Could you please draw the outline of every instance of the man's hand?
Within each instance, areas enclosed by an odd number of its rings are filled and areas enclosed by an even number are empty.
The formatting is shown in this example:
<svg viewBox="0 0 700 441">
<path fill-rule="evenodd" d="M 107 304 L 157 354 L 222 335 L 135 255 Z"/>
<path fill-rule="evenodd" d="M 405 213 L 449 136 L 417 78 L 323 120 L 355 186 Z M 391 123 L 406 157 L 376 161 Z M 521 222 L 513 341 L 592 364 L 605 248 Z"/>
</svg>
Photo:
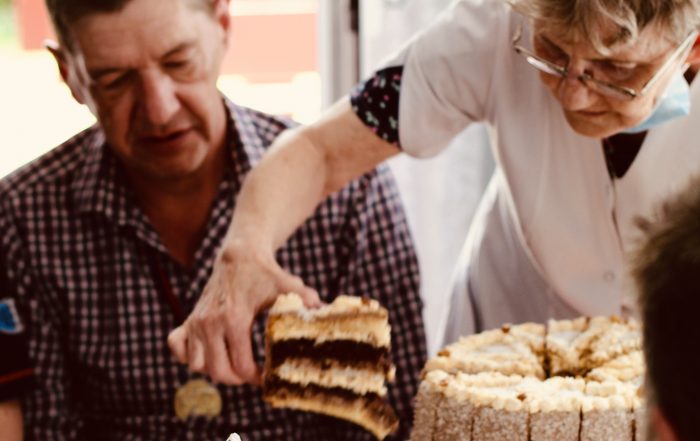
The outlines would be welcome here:
<svg viewBox="0 0 700 441">
<path fill-rule="evenodd" d="M 215 262 L 211 277 L 193 311 L 183 324 L 169 334 L 168 343 L 176 358 L 182 363 L 188 364 L 190 370 L 208 374 L 215 382 L 237 385 L 245 383 L 260 384 L 260 371 L 253 358 L 251 342 L 251 328 L 256 315 L 265 308 L 270 306 L 278 294 L 289 292 L 297 292 L 309 308 L 321 304 L 318 295 L 313 289 L 306 287 L 300 278 L 291 275 L 279 267 L 272 254 L 241 243 L 231 246 L 225 246 Z"/>
</svg>

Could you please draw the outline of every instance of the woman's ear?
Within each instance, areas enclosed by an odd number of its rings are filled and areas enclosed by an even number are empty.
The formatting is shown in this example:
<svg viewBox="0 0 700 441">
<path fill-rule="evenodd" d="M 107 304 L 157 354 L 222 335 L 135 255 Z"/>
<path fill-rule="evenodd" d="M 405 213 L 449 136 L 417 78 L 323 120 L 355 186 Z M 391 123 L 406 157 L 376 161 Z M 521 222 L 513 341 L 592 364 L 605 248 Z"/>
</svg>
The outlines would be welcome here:
<svg viewBox="0 0 700 441">
<path fill-rule="evenodd" d="M 700 62 L 700 36 L 698 36 L 695 41 L 691 50 L 686 60 L 686 63 L 693 65 L 698 65 Z"/>
</svg>

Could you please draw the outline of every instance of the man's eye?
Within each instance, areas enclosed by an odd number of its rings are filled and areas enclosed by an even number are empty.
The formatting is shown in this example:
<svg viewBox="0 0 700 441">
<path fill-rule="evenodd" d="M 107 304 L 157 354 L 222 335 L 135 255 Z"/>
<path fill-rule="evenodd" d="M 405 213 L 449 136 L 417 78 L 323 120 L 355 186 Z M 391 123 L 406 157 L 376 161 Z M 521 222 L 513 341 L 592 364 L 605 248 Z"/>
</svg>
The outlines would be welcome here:
<svg viewBox="0 0 700 441">
<path fill-rule="evenodd" d="M 190 68 L 192 64 L 189 59 L 185 60 L 177 60 L 169 61 L 165 63 L 165 67 L 170 70 L 186 70 Z"/>
<path fill-rule="evenodd" d="M 125 73 L 126 74 L 115 75 L 111 75 L 104 78 L 99 81 L 100 86 L 104 89 L 109 90 L 114 90 L 119 88 L 125 85 L 128 81 L 129 75 Z"/>
</svg>

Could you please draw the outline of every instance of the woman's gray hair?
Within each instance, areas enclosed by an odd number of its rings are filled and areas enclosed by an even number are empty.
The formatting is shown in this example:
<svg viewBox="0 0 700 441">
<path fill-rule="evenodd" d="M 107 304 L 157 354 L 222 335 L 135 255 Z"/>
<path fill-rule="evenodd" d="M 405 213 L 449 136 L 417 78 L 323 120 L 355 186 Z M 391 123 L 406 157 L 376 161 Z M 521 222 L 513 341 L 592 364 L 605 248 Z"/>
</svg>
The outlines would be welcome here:
<svg viewBox="0 0 700 441">
<path fill-rule="evenodd" d="M 531 19 L 545 24 L 545 26 L 565 32 L 564 37 L 572 40 L 582 37 L 589 41 L 598 52 L 605 53 L 614 46 L 633 42 L 646 27 L 655 26 L 678 44 L 700 25 L 700 0 L 507 0 L 516 11 Z M 602 32 L 612 26 L 619 31 L 610 38 L 608 33 Z"/>
</svg>

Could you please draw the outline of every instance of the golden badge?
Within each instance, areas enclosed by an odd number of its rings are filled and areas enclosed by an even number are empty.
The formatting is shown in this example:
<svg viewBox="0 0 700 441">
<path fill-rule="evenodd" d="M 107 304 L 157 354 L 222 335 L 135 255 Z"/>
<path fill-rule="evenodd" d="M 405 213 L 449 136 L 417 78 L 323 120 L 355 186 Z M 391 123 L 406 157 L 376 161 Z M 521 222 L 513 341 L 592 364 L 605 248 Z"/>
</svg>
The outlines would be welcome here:
<svg viewBox="0 0 700 441">
<path fill-rule="evenodd" d="M 190 417 L 202 417 L 212 418 L 221 414 L 222 404 L 221 396 L 217 388 L 205 380 L 201 379 L 191 379 L 177 390 L 174 403 L 175 412 L 178 418 L 183 421 Z"/>
</svg>

